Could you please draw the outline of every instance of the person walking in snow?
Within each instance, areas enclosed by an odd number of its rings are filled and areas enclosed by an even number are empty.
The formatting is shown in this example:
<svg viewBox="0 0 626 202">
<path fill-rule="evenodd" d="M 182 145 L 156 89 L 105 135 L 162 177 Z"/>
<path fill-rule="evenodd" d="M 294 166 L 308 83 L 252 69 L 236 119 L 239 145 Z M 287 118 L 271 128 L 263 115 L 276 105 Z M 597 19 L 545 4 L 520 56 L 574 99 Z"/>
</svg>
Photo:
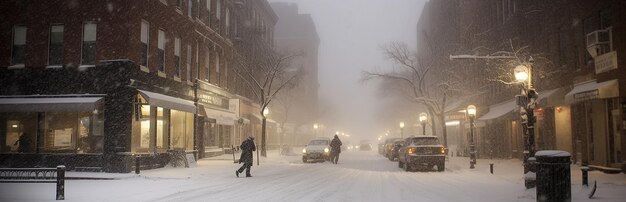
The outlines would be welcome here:
<svg viewBox="0 0 626 202">
<path fill-rule="evenodd" d="M 340 152 L 341 152 L 341 149 L 342 143 L 338 137 L 336 134 L 330 144 L 331 150 L 331 162 L 335 164 L 337 164 Z"/>
<path fill-rule="evenodd" d="M 26 133 L 21 133 L 19 139 L 13 144 L 18 146 L 18 152 L 22 153 L 26 153 L 31 151 L 30 146 L 31 142 L 30 139 Z"/>
<path fill-rule="evenodd" d="M 252 177 L 250 173 L 250 170 L 253 163 L 253 151 L 256 151 L 256 147 L 254 141 L 253 143 L 254 137 L 250 136 L 245 140 L 243 141 L 240 147 L 240 148 L 242 152 L 239 161 L 240 165 L 242 162 L 243 164 L 239 169 L 235 171 L 236 176 L 239 177 L 239 173 L 242 173 L 245 168 L 246 172 L 246 177 Z"/>
</svg>

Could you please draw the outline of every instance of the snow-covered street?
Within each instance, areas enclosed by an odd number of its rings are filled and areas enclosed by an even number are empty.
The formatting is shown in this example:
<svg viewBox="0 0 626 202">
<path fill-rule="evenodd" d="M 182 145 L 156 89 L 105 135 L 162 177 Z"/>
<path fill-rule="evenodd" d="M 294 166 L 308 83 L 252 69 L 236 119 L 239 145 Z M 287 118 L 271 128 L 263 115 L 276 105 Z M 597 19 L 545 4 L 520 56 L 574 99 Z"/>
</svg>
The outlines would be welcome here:
<svg viewBox="0 0 626 202">
<path fill-rule="evenodd" d="M 190 168 L 166 168 L 142 171 L 140 175 L 130 174 L 92 173 L 68 172 L 68 176 L 110 177 L 117 180 L 66 180 L 66 201 L 535 201 L 535 189 L 526 190 L 523 185 L 521 163 L 516 160 L 493 160 L 479 159 L 476 169 L 470 170 L 467 158 L 451 158 L 445 172 L 406 172 L 397 167 L 397 162 L 391 162 L 374 151 L 348 151 L 343 152 L 338 165 L 327 162 L 303 164 L 299 155 L 283 157 L 271 151 L 268 158 L 261 158 L 261 166 L 253 166 L 252 171 L 253 178 L 235 177 L 234 170 L 240 166 L 225 155 L 217 158 L 200 160 L 197 166 Z M 0 201 L 54 201 L 54 184 L 0 184 Z M 590 173 L 590 181 L 598 180 L 598 191 L 593 201 L 622 201 L 626 196 L 626 178 L 623 174 L 607 175 L 596 171 Z M 580 172 L 576 166 L 572 166 L 572 201 L 591 200 L 586 198 L 589 189 L 581 187 Z M 493 175 L 489 173 L 489 162 L 495 162 Z"/>
</svg>

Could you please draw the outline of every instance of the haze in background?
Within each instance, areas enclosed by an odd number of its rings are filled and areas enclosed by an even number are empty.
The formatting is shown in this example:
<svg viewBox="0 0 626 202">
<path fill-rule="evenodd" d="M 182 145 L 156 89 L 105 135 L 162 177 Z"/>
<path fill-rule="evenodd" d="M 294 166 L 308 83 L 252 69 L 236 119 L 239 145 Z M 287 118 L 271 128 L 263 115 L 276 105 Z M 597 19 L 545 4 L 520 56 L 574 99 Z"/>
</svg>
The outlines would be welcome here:
<svg viewBox="0 0 626 202">
<path fill-rule="evenodd" d="M 298 4 L 299 13 L 310 13 L 315 22 L 320 41 L 319 53 L 320 111 L 321 119 L 327 127 L 325 131 L 329 136 L 337 130 L 351 134 L 350 142 L 356 143 L 362 139 L 369 139 L 373 142 L 375 138 L 386 130 L 381 123 L 376 123 L 375 119 L 377 108 L 377 85 L 373 82 L 363 84 L 359 82 L 362 70 L 371 70 L 375 68 L 385 69 L 392 67 L 381 54 L 380 46 L 393 41 L 402 41 L 414 48 L 416 41 L 416 26 L 419 15 L 426 1 L 420 0 L 268 0 L 272 2 L 289 2 Z"/>
</svg>

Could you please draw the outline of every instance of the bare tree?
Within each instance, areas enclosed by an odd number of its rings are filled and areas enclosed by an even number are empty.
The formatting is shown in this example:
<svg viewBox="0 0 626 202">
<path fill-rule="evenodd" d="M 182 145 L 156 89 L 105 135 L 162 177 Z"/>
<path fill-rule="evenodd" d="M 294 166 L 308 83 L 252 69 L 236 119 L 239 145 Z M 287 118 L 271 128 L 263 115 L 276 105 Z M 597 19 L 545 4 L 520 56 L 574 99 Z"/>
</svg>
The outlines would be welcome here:
<svg viewBox="0 0 626 202">
<path fill-rule="evenodd" d="M 404 91 L 403 95 L 408 95 L 410 101 L 424 106 L 433 117 L 433 135 L 436 135 L 435 131 L 437 125 L 441 126 L 444 140 L 444 146 L 447 146 L 447 133 L 445 125 L 445 107 L 448 101 L 446 100 L 456 92 L 462 92 L 460 83 L 454 74 L 448 74 L 453 70 L 446 69 L 446 65 L 442 63 L 440 58 L 430 57 L 418 58 L 414 52 L 409 50 L 406 44 L 398 42 L 395 42 L 383 47 L 383 53 L 387 59 L 394 63 L 394 71 L 387 72 L 363 71 L 362 81 L 368 81 L 374 79 L 381 79 L 384 81 L 393 83 L 403 86 L 400 91 Z"/>
<path fill-rule="evenodd" d="M 271 50 L 267 50 L 261 51 L 257 50 L 247 55 L 249 57 L 239 57 L 247 60 L 238 60 L 239 64 L 235 66 L 234 71 L 244 82 L 249 88 L 254 96 L 255 100 L 260 104 L 260 109 L 259 114 L 263 117 L 262 122 L 261 149 L 261 155 L 266 157 L 266 114 L 263 113 L 281 90 L 297 81 L 297 79 L 300 74 L 301 70 L 290 69 L 290 63 L 294 58 L 299 56 L 299 54 L 293 53 L 282 54 Z"/>
</svg>

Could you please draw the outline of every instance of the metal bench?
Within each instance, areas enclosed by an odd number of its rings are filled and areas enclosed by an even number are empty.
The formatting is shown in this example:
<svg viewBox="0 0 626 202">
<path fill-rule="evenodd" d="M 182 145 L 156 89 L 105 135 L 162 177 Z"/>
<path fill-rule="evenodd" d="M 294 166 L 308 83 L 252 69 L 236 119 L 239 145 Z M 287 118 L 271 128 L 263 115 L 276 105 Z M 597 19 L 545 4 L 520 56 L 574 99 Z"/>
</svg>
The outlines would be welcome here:
<svg viewBox="0 0 626 202">
<path fill-rule="evenodd" d="M 54 168 L 0 168 L 0 183 L 56 183 L 56 200 L 64 200 L 65 174 L 65 166 L 61 165 Z"/>
</svg>

